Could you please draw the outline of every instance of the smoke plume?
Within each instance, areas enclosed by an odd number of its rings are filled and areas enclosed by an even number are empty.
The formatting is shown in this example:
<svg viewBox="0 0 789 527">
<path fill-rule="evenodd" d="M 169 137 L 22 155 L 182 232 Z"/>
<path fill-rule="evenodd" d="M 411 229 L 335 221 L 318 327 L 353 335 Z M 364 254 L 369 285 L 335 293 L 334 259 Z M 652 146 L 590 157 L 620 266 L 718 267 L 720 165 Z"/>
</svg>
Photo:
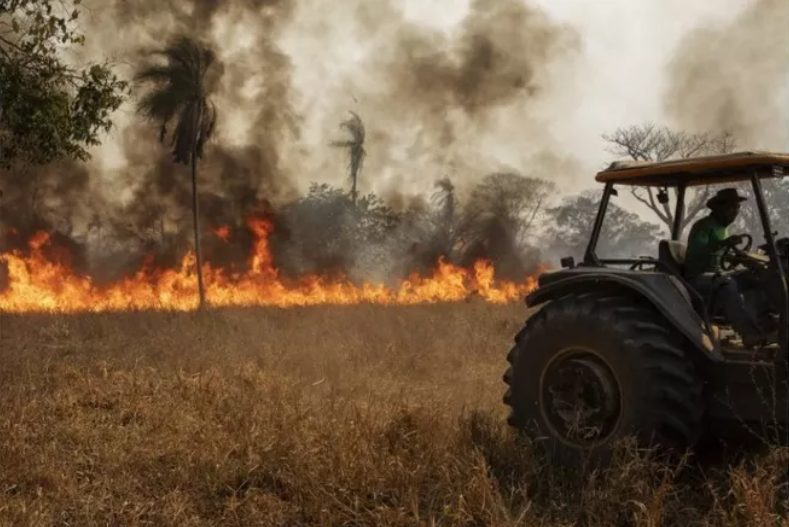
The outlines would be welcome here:
<svg viewBox="0 0 789 527">
<path fill-rule="evenodd" d="M 682 42 L 670 67 L 671 81 L 667 97 L 667 109 L 681 128 L 697 131 L 729 131 L 735 135 L 742 147 L 782 149 L 789 147 L 789 127 L 786 122 L 789 110 L 789 3 L 785 0 L 757 0 L 726 27 L 707 27 L 691 33 Z"/>
</svg>

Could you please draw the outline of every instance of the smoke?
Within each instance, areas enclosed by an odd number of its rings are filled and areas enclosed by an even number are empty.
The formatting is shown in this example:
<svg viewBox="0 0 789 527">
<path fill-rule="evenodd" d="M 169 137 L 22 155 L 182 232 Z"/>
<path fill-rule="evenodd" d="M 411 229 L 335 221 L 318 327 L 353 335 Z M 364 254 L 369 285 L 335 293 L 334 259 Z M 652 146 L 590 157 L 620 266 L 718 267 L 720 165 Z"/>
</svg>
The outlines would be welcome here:
<svg viewBox="0 0 789 527">
<path fill-rule="evenodd" d="M 742 147 L 784 149 L 789 147 L 789 53 L 789 3 L 785 0 L 757 0 L 733 21 L 723 27 L 707 27 L 694 31 L 684 38 L 670 66 L 670 81 L 666 102 L 667 110 L 681 128 L 697 131 L 728 131 L 734 134 Z"/>
<path fill-rule="evenodd" d="M 386 0 L 345 2 L 343 9 L 323 10 L 325 21 L 318 30 L 312 18 L 320 3 L 308 0 L 302 1 L 286 34 L 285 46 L 291 53 L 300 83 L 319 82 L 323 95 L 311 101 L 306 113 L 306 141 L 317 146 L 345 115 L 350 108 L 363 117 L 368 129 L 368 156 L 365 164 L 367 177 L 360 182 L 363 191 L 375 190 L 380 193 L 429 193 L 435 180 L 448 175 L 464 187 L 488 173 L 501 170 L 537 171 L 545 167 L 534 160 L 548 151 L 566 159 L 558 142 L 552 140 L 540 112 L 554 103 L 551 95 L 560 80 L 551 69 L 555 64 L 574 61 L 580 46 L 578 35 L 570 28 L 555 23 L 540 10 L 521 0 L 473 0 L 461 19 L 450 27 L 437 27 L 428 21 L 406 17 L 400 4 Z M 336 157 L 317 156 L 311 151 L 297 160 L 306 173 L 327 176 L 338 182 L 342 165 Z"/>
<path fill-rule="evenodd" d="M 312 181 L 344 182 L 346 162 L 329 144 L 339 136 L 337 126 L 350 109 L 361 115 L 367 127 L 368 156 L 360 184 L 362 192 L 374 190 L 404 210 L 424 200 L 435 180 L 449 175 L 462 191 L 474 180 L 497 170 L 537 171 L 538 167 L 572 164 L 545 131 L 547 123 L 539 117 L 550 104 L 552 87 L 558 82 L 551 65 L 575 58 L 580 46 L 578 35 L 522 0 L 473 0 L 458 24 L 444 29 L 408 17 L 395 0 L 351 0 L 340 7 L 317 0 L 138 0 L 86 1 L 82 21 L 88 44 L 76 58 L 85 62 L 108 57 L 129 80 L 150 55 L 177 35 L 187 34 L 204 42 L 216 52 L 222 73 L 214 100 L 220 114 L 217 133 L 200 163 L 201 203 L 207 259 L 231 266 L 244 259 L 251 240 L 242 227 L 249 214 L 285 211 Z M 134 84 L 131 101 L 116 115 L 116 128 L 87 164 L 63 163 L 0 176 L 5 191 L 4 221 L 10 220 L 22 239 L 38 228 L 55 231 L 68 238 L 107 279 L 136 267 L 152 251 L 161 265 L 173 263 L 191 244 L 190 183 L 187 168 L 174 163 L 166 146 L 159 143 L 157 125 L 143 121 L 133 109 L 143 87 Z M 215 227 L 230 226 L 232 243 L 212 234 Z M 409 233 L 400 228 L 397 250 L 407 245 Z M 38 206 L 27 206 L 33 194 Z M 27 213 L 28 223 L 18 222 Z M 362 254 L 355 261 L 370 260 Z"/>
<path fill-rule="evenodd" d="M 388 83 L 393 89 L 390 95 L 399 95 L 433 112 L 433 117 L 439 117 L 456 108 L 471 118 L 483 118 L 488 110 L 531 98 L 540 90 L 542 81 L 538 73 L 544 64 L 557 56 L 562 45 L 567 45 L 569 36 L 550 24 L 543 13 L 516 1 L 475 0 L 456 34 L 445 40 L 435 35 L 426 35 L 411 28 L 401 29 L 401 34 L 388 68 L 393 74 L 396 82 Z"/>
</svg>

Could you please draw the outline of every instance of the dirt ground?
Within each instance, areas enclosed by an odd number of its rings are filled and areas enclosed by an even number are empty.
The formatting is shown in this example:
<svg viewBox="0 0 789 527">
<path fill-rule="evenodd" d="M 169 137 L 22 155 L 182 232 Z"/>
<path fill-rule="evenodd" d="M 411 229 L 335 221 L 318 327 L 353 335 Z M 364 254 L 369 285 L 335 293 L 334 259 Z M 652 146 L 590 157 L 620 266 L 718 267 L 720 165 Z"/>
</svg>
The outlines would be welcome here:
<svg viewBox="0 0 789 527">
<path fill-rule="evenodd" d="M 721 466 L 699 466 L 694 457 L 663 464 L 652 454 L 623 446 L 615 467 L 603 473 L 567 474 L 552 466 L 505 425 L 501 377 L 511 339 L 526 317 L 525 306 L 469 303 L 397 308 L 374 306 L 220 310 L 201 313 L 137 313 L 61 316 L 0 316 L 0 525 L 492 525 L 635 526 L 682 525 L 789 526 L 789 450 L 766 444 Z"/>
</svg>

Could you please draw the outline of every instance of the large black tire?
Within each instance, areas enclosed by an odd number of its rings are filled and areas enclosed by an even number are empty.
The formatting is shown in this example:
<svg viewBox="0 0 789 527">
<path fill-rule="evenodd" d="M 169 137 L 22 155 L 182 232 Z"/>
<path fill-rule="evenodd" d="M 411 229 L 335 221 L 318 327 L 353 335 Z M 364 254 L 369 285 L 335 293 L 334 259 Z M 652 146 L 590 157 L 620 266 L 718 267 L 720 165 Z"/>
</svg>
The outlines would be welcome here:
<svg viewBox="0 0 789 527">
<path fill-rule="evenodd" d="M 704 410 L 702 393 L 703 387 L 685 350 L 686 342 L 651 305 L 636 297 L 614 293 L 586 293 L 566 296 L 551 302 L 530 318 L 516 337 L 514 347 L 507 356 L 510 366 L 503 378 L 509 387 L 503 401 L 511 407 L 510 424 L 526 433 L 546 449 L 551 457 L 565 464 L 576 464 L 585 460 L 606 461 L 615 443 L 626 436 L 635 436 L 642 446 L 661 446 L 681 449 L 692 446 L 700 435 Z"/>
</svg>

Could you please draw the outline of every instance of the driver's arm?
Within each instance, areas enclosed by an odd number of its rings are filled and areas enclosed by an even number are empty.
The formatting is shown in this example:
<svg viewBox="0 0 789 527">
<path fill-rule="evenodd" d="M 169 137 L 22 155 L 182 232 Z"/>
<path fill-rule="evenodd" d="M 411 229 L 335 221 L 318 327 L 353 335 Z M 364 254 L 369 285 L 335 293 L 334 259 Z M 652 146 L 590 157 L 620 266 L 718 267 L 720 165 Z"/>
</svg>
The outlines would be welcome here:
<svg viewBox="0 0 789 527">
<path fill-rule="evenodd" d="M 725 230 L 713 228 L 708 220 L 703 219 L 695 223 L 688 237 L 688 247 L 686 259 L 686 274 L 691 277 L 706 273 L 720 272 L 720 259 L 723 251 L 730 239 Z"/>
<path fill-rule="evenodd" d="M 712 240 L 711 244 L 714 250 L 722 249 L 728 247 L 734 247 L 741 244 L 745 238 L 745 235 L 741 234 L 735 234 L 737 235 L 732 235 L 723 240 Z"/>
<path fill-rule="evenodd" d="M 716 238 L 710 230 L 699 226 L 694 226 L 690 233 L 688 240 L 688 250 L 694 253 L 707 255 L 725 247 L 726 240 Z"/>
<path fill-rule="evenodd" d="M 733 235 L 721 240 L 712 238 L 707 240 L 711 251 L 717 251 L 724 248 L 738 245 L 742 239 L 742 235 Z"/>
</svg>

